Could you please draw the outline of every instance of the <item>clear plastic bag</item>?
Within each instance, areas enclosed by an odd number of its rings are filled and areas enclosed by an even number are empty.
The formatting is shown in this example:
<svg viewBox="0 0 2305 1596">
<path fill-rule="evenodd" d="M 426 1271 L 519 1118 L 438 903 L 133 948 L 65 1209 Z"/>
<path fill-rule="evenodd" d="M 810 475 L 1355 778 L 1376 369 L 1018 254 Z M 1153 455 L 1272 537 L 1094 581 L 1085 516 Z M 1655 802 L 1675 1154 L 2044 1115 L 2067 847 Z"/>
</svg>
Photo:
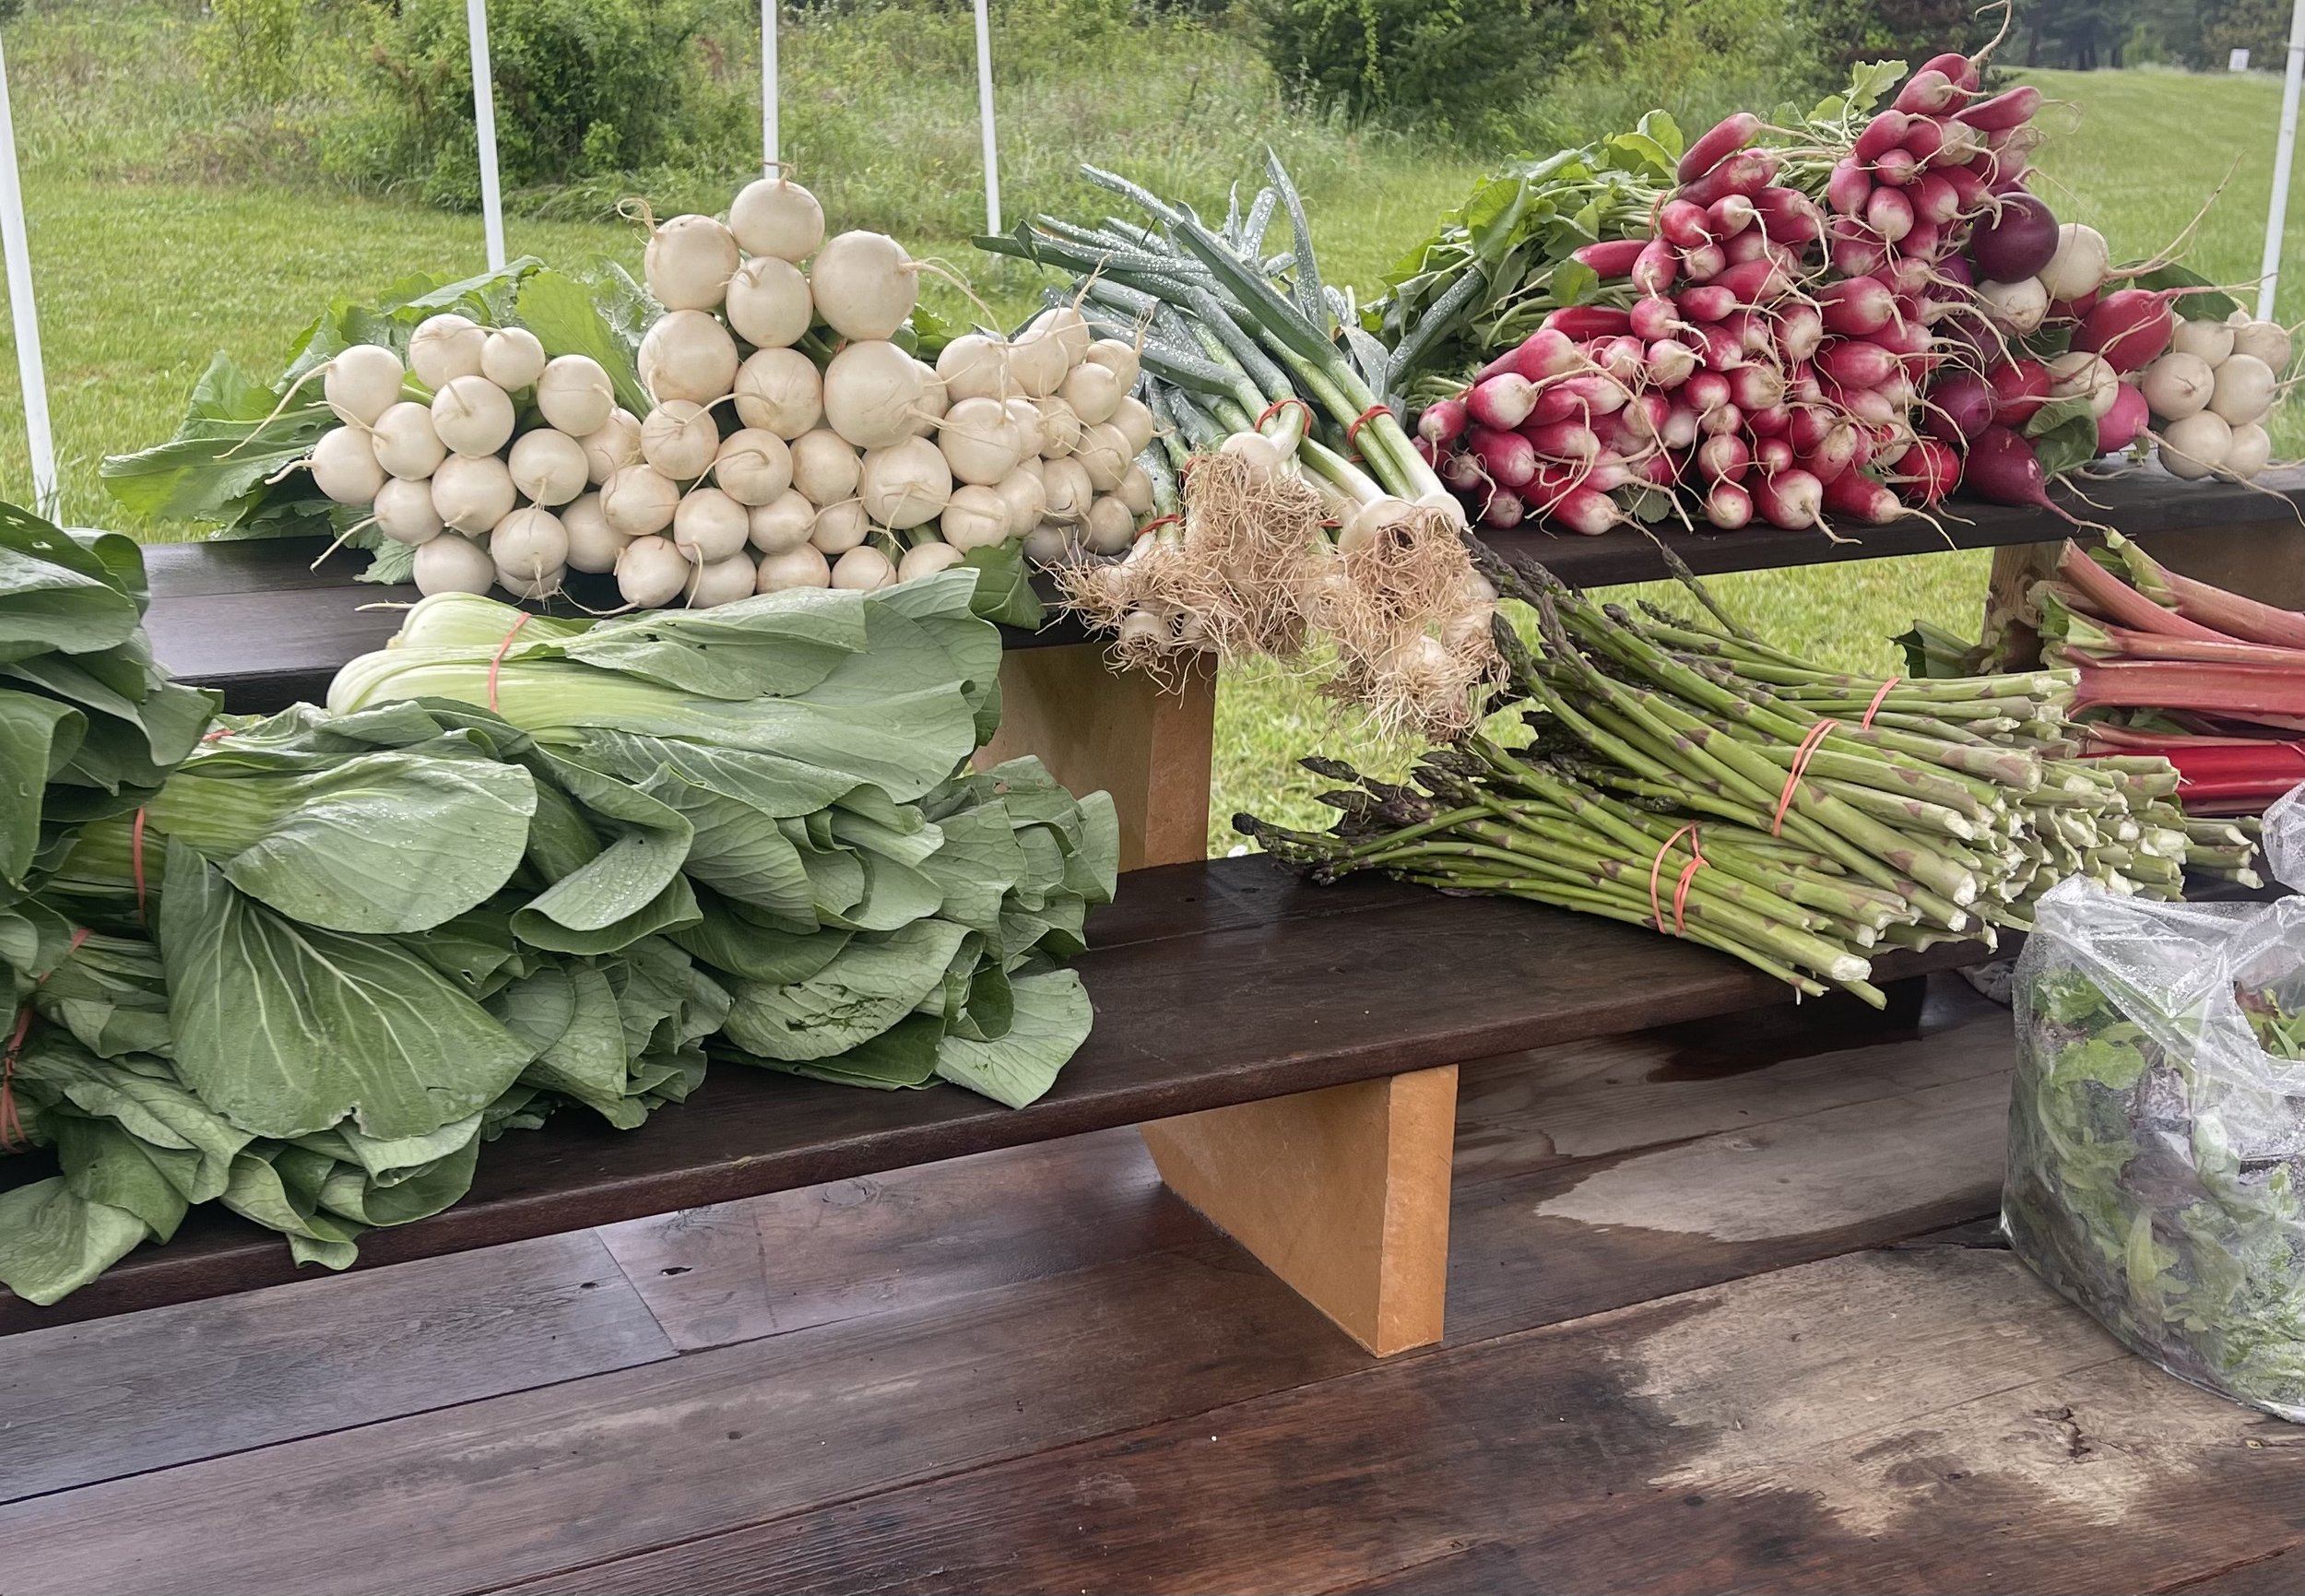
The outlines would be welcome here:
<svg viewBox="0 0 2305 1596">
<path fill-rule="evenodd" d="M 2014 1006 L 2018 1043 L 2003 1222 L 2020 1259 L 2131 1348 L 2180 1377 L 2293 1422 L 2305 1422 L 2305 896 L 2262 904 L 2161 904 L 2121 896 L 2077 877 L 2045 894 L 2017 967 Z M 2264 846 L 2275 875 L 2294 890 L 2305 882 L 2305 786 L 2267 810 Z"/>
</svg>

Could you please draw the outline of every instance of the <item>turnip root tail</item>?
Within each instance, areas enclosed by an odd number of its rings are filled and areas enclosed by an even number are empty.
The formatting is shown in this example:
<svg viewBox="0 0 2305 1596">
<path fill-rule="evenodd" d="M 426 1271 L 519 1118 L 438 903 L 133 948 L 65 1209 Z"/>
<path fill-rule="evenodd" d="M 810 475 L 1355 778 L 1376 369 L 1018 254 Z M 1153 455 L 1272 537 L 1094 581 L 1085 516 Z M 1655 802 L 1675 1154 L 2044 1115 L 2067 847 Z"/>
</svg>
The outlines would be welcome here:
<svg viewBox="0 0 2305 1596">
<path fill-rule="evenodd" d="M 265 429 L 283 413 L 297 392 L 315 376 L 324 375 L 331 362 L 323 361 L 309 369 L 288 386 L 274 408 L 242 441 L 224 452 L 219 458 L 229 458 L 255 441 Z M 351 418 L 338 417 L 342 424 L 358 426 L 367 432 L 365 425 Z M 266 481 L 276 483 L 296 467 L 292 465 Z"/>
<path fill-rule="evenodd" d="M 959 291 L 986 319 L 985 325 L 991 326 L 999 325 L 999 317 L 977 294 L 969 280 L 959 270 L 939 257 L 914 258 L 904 268 L 917 275 L 924 273 L 940 278 Z"/>
<path fill-rule="evenodd" d="M 651 205 L 644 195 L 629 195 L 617 202 L 615 212 L 621 218 L 639 224 L 644 234 L 653 236 L 658 225 Z"/>
<path fill-rule="evenodd" d="M 342 547 L 359 531 L 375 523 L 376 517 L 372 514 L 346 527 L 311 563 L 308 569 L 316 571 L 321 564 Z"/>
</svg>

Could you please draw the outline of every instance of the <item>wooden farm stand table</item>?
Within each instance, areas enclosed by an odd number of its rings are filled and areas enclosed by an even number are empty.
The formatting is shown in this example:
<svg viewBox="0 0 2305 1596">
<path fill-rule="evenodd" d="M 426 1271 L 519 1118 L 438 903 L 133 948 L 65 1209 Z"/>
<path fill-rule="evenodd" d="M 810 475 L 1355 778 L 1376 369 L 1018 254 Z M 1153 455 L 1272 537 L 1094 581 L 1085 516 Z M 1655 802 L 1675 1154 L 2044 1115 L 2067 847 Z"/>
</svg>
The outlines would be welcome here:
<svg viewBox="0 0 2305 1596">
<path fill-rule="evenodd" d="M 468 1199 L 439 1216 L 363 1236 L 361 1266 L 387 1264 L 740 1199 L 1117 1126 L 1139 1125 L 1165 1181 L 1370 1351 L 1389 1354 L 1441 1338 L 1457 1065 L 1508 1052 L 1791 1002 L 1791 990 L 1724 956 L 1643 930 L 1514 902 L 1448 898 L 1378 880 L 1311 889 L 1261 857 L 1204 860 L 1215 683 L 1202 672 L 1170 692 L 1105 669 L 1098 644 L 1056 628 L 1033 637 L 1012 632 L 1003 671 L 1004 725 L 987 757 L 1035 752 L 1070 786 L 1110 790 L 1121 817 L 1123 881 L 1117 902 L 1093 916 L 1081 972 L 1097 1009 L 1094 1033 L 1045 1100 L 1016 1112 L 959 1092 L 878 1094 L 725 1067 L 693 1105 L 623 1134 L 566 1117 L 491 1147 Z M 149 627 L 160 658 L 184 679 L 222 689 L 229 708 L 257 711 L 322 696 L 336 668 L 391 636 L 405 590 L 352 585 L 306 568 L 317 546 L 296 541 L 153 548 Z M 2291 501 L 2305 501 L 2305 472 L 2273 479 L 2284 496 L 2134 470 L 2092 487 L 2092 517 L 2119 526 L 2172 566 L 2291 605 L 2305 605 L 2305 544 Z M 296 1275 L 278 1237 L 204 1210 L 166 1247 L 144 1248 L 50 1310 L 0 1296 L 0 1333 L 278 1284 Z M 1966 506 L 1942 533 L 1920 522 L 1868 532 L 1855 543 L 1770 530 L 1661 539 L 1702 574 L 1992 546 L 1999 581 L 2018 580 L 2037 549 L 2073 530 L 2047 514 Z M 1590 587 L 1665 575 L 1657 540 L 1622 530 L 1595 539 L 1505 533 L 1497 542 Z M 1878 960 L 1876 979 L 1895 984 L 1979 958 L 1982 949 L 1955 946 Z"/>
</svg>

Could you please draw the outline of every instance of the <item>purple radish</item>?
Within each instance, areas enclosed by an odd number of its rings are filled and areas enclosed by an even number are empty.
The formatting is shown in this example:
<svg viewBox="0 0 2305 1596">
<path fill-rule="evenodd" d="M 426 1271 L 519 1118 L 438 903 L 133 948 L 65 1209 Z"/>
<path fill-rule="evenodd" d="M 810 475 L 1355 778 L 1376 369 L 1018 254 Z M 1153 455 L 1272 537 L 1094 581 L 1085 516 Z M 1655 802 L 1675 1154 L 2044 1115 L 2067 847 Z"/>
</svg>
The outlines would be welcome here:
<svg viewBox="0 0 2305 1596">
<path fill-rule="evenodd" d="M 2019 193 L 2009 195 L 2001 205 L 1998 214 L 1980 221 L 1971 235 L 1968 254 L 1986 280 L 2014 284 L 2035 276 L 2053 259 L 2059 242 L 2058 222 L 2047 206 L 2033 195 Z"/>
</svg>

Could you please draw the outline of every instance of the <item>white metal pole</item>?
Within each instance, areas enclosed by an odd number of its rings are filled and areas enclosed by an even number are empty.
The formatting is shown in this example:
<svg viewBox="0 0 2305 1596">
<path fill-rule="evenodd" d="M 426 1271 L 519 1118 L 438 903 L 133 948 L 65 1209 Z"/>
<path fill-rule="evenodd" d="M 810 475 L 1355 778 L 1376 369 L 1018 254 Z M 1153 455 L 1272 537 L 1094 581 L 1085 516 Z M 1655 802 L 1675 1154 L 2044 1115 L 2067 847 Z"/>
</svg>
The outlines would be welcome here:
<svg viewBox="0 0 2305 1596">
<path fill-rule="evenodd" d="M 2257 314 L 2261 320 L 2273 320 L 2275 288 L 2280 266 L 2287 207 L 2299 112 L 2300 81 L 2305 78 L 2305 0 L 2294 0 L 2287 47 L 2282 112 L 2267 226 L 2263 257 Z"/>
<path fill-rule="evenodd" d="M 779 160 L 778 25 L 776 0 L 762 0 L 762 84 L 764 170 L 773 171 Z"/>
<path fill-rule="evenodd" d="M 467 9 L 487 254 L 491 270 L 499 270 L 506 264 L 493 110 L 493 89 L 484 0 L 467 0 Z"/>
<path fill-rule="evenodd" d="M 987 233 L 997 234 L 1001 231 L 997 148 L 993 99 L 992 62 L 988 16 L 988 0 L 975 0 L 974 6 L 980 104 Z"/>
<path fill-rule="evenodd" d="M 57 514 L 59 491 L 28 242 L 28 236 L 8 93 L 4 53 L 0 53 L 0 251 L 5 251 L 6 277 L 24 403 L 35 507 L 52 518 Z"/>
</svg>

